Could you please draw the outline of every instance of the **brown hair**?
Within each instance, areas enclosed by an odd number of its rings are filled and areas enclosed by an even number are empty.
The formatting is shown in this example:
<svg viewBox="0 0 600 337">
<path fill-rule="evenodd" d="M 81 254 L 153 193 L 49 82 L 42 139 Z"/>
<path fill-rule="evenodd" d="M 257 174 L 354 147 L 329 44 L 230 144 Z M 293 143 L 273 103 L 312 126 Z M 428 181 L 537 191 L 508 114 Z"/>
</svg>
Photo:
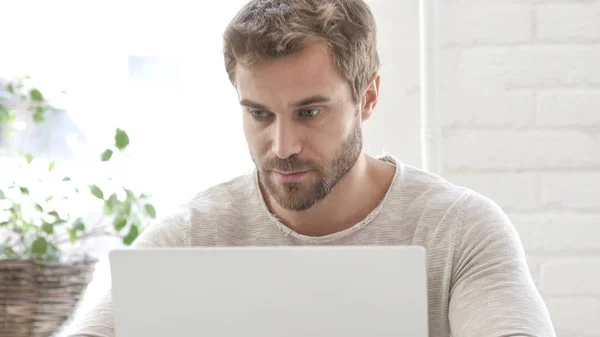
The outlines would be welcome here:
<svg viewBox="0 0 600 337">
<path fill-rule="evenodd" d="M 361 93 L 378 70 L 380 65 L 376 45 L 376 26 L 374 18 L 367 4 L 362 0 L 251 0 L 242 8 L 229 24 L 224 33 L 224 56 L 225 66 L 230 80 L 235 86 L 235 68 L 238 63 L 246 67 L 250 67 L 266 59 L 286 56 L 300 51 L 310 43 L 325 42 L 330 49 L 338 72 L 349 85 L 355 102 L 360 102 Z"/>
</svg>

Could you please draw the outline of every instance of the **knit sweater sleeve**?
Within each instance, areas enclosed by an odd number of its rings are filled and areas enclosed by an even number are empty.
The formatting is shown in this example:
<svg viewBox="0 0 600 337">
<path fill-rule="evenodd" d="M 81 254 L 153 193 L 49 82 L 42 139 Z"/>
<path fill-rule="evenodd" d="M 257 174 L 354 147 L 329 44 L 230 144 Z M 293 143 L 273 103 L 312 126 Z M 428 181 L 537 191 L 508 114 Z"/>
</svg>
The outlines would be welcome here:
<svg viewBox="0 0 600 337">
<path fill-rule="evenodd" d="M 97 265 L 92 281 L 86 290 L 82 299 L 71 318 L 54 337 L 115 337 L 111 288 L 110 266 L 107 259 L 102 259 Z M 189 246 L 189 219 L 187 207 L 182 206 L 179 210 L 170 216 L 164 218 L 143 231 L 132 245 L 132 249 L 141 248 Z"/>
<path fill-rule="evenodd" d="M 555 333 L 546 307 L 531 277 L 521 242 L 514 227 L 506 215 L 498 206 L 488 199 L 475 193 L 470 193 L 463 201 L 455 223 L 457 233 L 456 237 L 450 295 L 449 316 L 451 331 L 454 337 L 512 337 L 516 336 L 541 337 L 555 337 Z"/>
</svg>

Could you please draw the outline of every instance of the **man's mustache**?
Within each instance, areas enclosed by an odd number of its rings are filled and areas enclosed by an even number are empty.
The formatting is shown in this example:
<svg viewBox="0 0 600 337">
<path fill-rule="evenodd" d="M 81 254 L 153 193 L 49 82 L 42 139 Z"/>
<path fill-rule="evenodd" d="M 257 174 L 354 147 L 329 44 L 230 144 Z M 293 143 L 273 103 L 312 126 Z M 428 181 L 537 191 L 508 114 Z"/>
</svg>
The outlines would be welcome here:
<svg viewBox="0 0 600 337">
<path fill-rule="evenodd" d="M 303 160 L 296 157 L 290 157 L 285 159 L 276 158 L 272 158 L 265 160 L 263 164 L 261 165 L 263 170 L 268 171 L 274 171 L 291 172 L 313 170 L 318 170 L 318 166 L 312 162 L 307 160 Z"/>
</svg>

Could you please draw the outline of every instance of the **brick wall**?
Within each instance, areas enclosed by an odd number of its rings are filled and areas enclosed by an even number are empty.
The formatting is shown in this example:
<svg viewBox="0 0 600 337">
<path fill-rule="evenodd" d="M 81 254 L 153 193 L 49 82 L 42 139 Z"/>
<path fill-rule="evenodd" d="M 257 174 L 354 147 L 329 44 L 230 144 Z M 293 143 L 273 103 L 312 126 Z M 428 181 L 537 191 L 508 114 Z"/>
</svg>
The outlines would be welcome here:
<svg viewBox="0 0 600 337">
<path fill-rule="evenodd" d="M 518 230 L 527 252 L 534 279 L 547 303 L 559 337 L 600 337 L 600 0 L 506 0 L 500 1 L 442 0 L 440 10 L 441 49 L 440 58 L 440 113 L 443 119 L 443 147 L 442 156 L 445 177 L 473 188 L 494 199 L 509 214 Z"/>
</svg>

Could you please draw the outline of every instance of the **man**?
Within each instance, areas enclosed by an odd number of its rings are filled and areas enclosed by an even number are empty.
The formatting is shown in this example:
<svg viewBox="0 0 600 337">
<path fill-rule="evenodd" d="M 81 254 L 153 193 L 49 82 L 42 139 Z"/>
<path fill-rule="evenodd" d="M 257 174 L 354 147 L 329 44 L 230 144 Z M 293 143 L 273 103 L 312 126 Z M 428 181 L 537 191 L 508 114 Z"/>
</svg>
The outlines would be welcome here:
<svg viewBox="0 0 600 337">
<path fill-rule="evenodd" d="M 547 310 L 531 279 L 521 244 L 509 220 L 494 203 L 472 191 L 453 185 L 439 177 L 405 165 L 390 156 L 375 158 L 363 153 L 362 126 L 376 108 L 380 85 L 375 21 L 363 0 L 252 0 L 242 9 L 229 25 L 224 36 L 224 54 L 226 71 L 238 94 L 243 116 L 243 130 L 257 171 L 206 190 L 182 207 L 181 211 L 146 230 L 135 243 L 134 247 L 274 245 L 420 245 L 426 248 L 428 256 L 429 327 L 431 336 L 555 336 Z M 71 327 L 72 336 L 113 336 L 111 300 L 108 292 L 95 303 L 81 307 Z"/>
</svg>

